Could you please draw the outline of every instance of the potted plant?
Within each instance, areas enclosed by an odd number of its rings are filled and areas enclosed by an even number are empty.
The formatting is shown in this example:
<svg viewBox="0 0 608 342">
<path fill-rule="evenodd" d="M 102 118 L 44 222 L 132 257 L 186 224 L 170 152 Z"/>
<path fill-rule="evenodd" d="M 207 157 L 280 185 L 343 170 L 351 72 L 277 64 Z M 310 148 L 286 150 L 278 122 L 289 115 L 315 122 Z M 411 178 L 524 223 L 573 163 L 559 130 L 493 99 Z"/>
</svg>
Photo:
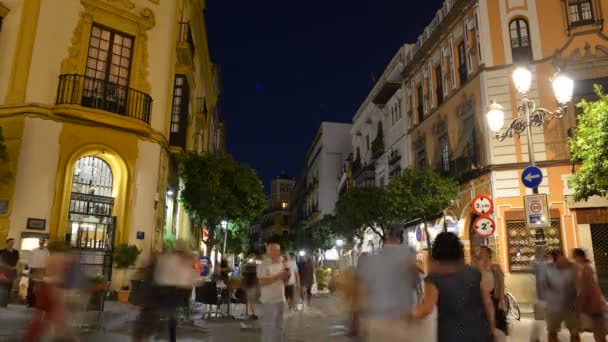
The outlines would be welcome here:
<svg viewBox="0 0 608 342">
<path fill-rule="evenodd" d="M 125 285 L 126 269 L 133 266 L 136 262 L 138 257 L 141 252 L 137 247 L 133 245 L 124 244 L 120 244 L 115 247 L 113 254 L 114 262 L 117 269 L 122 270 L 122 285 L 117 292 L 119 302 L 124 304 L 128 303 L 129 295 L 129 289 L 128 285 Z"/>
<path fill-rule="evenodd" d="M 95 277 L 91 278 L 92 290 L 92 292 L 101 292 L 105 291 L 106 287 L 106 280 L 104 276 L 102 275 L 96 275 Z"/>
</svg>

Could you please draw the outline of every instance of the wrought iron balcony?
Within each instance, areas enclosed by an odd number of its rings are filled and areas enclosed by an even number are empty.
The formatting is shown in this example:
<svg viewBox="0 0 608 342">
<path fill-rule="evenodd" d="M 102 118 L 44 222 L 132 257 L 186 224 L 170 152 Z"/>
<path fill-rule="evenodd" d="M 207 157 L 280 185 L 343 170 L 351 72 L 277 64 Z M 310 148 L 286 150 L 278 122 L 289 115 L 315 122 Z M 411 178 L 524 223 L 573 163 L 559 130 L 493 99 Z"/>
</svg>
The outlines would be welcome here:
<svg viewBox="0 0 608 342">
<path fill-rule="evenodd" d="M 60 105 L 64 104 L 77 105 L 105 111 L 140 120 L 150 125 L 150 117 L 152 105 L 152 99 L 150 95 L 125 86 L 119 85 L 113 82 L 77 74 L 65 74 L 59 76 L 59 85 L 57 91 L 57 97 L 56 104 Z"/>
</svg>

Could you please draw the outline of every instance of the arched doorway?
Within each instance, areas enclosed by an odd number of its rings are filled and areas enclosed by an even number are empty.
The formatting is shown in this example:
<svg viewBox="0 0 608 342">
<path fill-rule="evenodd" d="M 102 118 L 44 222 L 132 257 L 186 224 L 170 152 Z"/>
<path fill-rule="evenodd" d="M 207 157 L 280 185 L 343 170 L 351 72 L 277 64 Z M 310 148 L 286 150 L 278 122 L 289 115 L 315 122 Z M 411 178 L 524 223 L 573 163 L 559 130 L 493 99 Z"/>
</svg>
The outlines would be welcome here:
<svg viewBox="0 0 608 342">
<path fill-rule="evenodd" d="M 73 173 L 68 216 L 68 225 L 66 231 L 66 240 L 70 245 L 75 253 L 79 255 L 81 263 L 84 267 L 86 272 L 92 275 L 102 274 L 109 278 L 111 274 L 111 256 L 114 243 L 116 221 L 113 216 L 114 200 L 114 177 L 110 165 L 98 156 L 86 155 L 77 160 L 74 166 Z"/>
</svg>

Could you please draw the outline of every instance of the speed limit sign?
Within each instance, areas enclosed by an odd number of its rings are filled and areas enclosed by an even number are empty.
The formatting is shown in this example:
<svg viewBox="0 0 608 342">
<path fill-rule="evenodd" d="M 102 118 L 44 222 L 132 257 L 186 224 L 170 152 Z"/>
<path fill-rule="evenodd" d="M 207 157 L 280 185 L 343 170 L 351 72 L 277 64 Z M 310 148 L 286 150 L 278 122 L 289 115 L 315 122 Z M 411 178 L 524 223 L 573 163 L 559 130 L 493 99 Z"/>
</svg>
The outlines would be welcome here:
<svg viewBox="0 0 608 342">
<path fill-rule="evenodd" d="M 492 199 L 486 195 L 482 195 L 475 197 L 471 203 L 472 209 L 475 214 L 479 216 L 483 216 L 491 214 L 493 210 L 494 206 Z"/>
<path fill-rule="evenodd" d="M 475 234 L 482 238 L 487 238 L 493 235 L 496 229 L 495 221 L 489 217 L 480 217 L 475 220 L 473 225 Z"/>
</svg>

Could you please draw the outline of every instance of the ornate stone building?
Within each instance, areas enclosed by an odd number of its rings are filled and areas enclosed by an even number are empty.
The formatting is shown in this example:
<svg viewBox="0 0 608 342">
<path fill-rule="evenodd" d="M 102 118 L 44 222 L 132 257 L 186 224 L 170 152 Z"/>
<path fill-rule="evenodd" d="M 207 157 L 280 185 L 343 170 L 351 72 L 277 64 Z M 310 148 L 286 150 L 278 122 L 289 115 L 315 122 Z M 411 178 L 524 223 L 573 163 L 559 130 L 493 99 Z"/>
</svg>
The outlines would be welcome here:
<svg viewBox="0 0 608 342">
<path fill-rule="evenodd" d="M 209 152 L 223 149 L 223 127 L 218 102 L 220 87 L 218 68 L 210 60 L 204 17 L 205 0 L 1 0 L 0 5 L 0 127 L 7 153 L 0 160 L 0 241 L 12 236 L 21 248 L 28 250 L 39 235 L 66 241 L 92 264 L 92 272 L 107 271 L 108 257 L 114 245 L 124 243 L 137 245 L 145 255 L 162 247 L 163 237 L 168 236 L 198 241 L 200 234 L 190 226 L 189 220 L 176 200 L 180 184 L 174 155 L 186 151 Z"/>
</svg>

